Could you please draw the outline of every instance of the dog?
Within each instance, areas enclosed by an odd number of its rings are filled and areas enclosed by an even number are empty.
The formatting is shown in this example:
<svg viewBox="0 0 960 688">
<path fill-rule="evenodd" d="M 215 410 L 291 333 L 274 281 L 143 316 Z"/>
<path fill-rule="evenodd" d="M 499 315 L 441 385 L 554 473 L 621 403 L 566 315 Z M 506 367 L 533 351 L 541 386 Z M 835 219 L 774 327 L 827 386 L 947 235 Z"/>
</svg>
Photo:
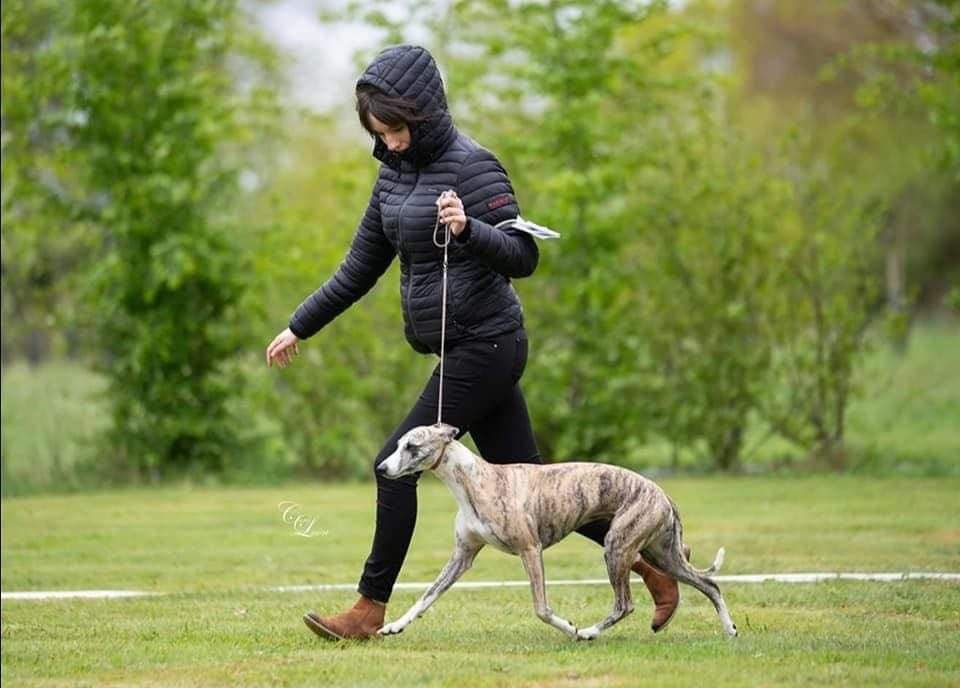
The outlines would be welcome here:
<svg viewBox="0 0 960 688">
<path fill-rule="evenodd" d="M 530 581 L 536 614 L 541 620 L 577 640 L 592 640 L 633 611 L 629 575 L 638 552 L 656 568 L 702 592 L 713 603 L 725 632 L 732 637 L 738 634 L 717 584 L 709 577 L 721 566 L 725 550 L 720 549 L 712 566 L 704 571 L 693 568 L 683 555 L 682 528 L 677 507 L 658 485 L 636 473 L 613 465 L 579 462 L 552 464 L 490 464 L 456 440 L 458 429 L 443 423 L 413 428 L 399 439 L 396 451 L 375 467 L 380 475 L 393 479 L 431 469 L 450 489 L 459 505 L 455 528 L 455 546 L 451 557 L 435 581 L 405 614 L 377 631 L 382 635 L 399 634 L 415 619 L 422 615 L 470 566 L 485 544 L 520 557 Z M 605 539 L 604 557 L 614 596 L 612 612 L 600 622 L 581 630 L 554 613 L 547 601 L 542 552 L 585 523 L 610 518 L 610 527 Z"/>
</svg>

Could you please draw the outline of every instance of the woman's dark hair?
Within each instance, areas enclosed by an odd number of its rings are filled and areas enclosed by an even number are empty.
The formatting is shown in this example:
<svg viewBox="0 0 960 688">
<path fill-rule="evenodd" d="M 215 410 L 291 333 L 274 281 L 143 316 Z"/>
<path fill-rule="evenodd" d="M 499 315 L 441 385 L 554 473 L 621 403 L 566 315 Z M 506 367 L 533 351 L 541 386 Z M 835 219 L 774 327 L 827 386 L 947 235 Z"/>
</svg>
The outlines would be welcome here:
<svg viewBox="0 0 960 688">
<path fill-rule="evenodd" d="M 415 102 L 405 98 L 390 96 L 374 86 L 367 84 L 362 84 L 356 87 L 357 111 L 361 124 L 368 133 L 376 139 L 377 133 L 370 125 L 368 115 L 372 114 L 377 119 L 389 126 L 396 126 L 405 124 L 412 129 L 413 124 L 431 119 L 428 115 L 418 113 Z"/>
</svg>

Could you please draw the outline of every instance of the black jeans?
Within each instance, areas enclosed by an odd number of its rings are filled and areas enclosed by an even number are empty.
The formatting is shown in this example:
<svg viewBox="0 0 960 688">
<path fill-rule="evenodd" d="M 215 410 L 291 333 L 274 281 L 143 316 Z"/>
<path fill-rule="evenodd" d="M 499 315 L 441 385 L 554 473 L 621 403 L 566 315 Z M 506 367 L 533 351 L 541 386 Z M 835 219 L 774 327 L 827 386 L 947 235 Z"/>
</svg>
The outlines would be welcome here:
<svg viewBox="0 0 960 688">
<path fill-rule="evenodd" d="M 492 340 L 464 342 L 447 351 L 445 360 L 442 421 L 460 429 L 459 437 L 469 431 L 483 459 L 493 463 L 541 463 L 525 401 L 519 383 L 526 365 L 528 343 L 524 330 L 519 330 Z M 358 586 L 358 593 L 383 603 L 388 601 L 406 555 L 414 530 L 417 512 L 416 487 L 420 473 L 393 480 L 377 476 L 377 518 L 373 544 Z M 439 368 L 438 364 L 411 411 L 386 442 L 374 462 L 375 467 L 395 450 L 400 437 L 414 427 L 436 423 L 439 386 Z M 598 521 L 586 525 L 576 531 L 602 545 L 610 521 Z"/>
</svg>

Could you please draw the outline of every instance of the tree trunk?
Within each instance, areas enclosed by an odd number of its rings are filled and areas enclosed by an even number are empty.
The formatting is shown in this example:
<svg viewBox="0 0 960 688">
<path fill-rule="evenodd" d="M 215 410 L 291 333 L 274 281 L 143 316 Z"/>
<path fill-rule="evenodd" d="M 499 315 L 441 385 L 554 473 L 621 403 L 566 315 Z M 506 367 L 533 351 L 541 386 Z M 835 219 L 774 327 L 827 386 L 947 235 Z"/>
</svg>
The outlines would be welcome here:
<svg viewBox="0 0 960 688">
<path fill-rule="evenodd" d="M 906 311 L 907 303 L 905 292 L 905 262 L 904 258 L 905 248 L 904 232 L 897 221 L 890 227 L 890 236 L 887 243 L 885 261 L 886 265 L 885 274 L 886 292 L 888 307 L 898 318 L 902 317 Z M 907 333 L 906 328 L 899 327 L 895 329 L 893 345 L 901 354 L 905 351 L 907 343 Z"/>
<path fill-rule="evenodd" d="M 743 426 L 737 425 L 727 431 L 719 441 L 711 443 L 711 449 L 716 467 L 723 471 L 730 471 L 738 466 L 743 443 Z"/>
</svg>

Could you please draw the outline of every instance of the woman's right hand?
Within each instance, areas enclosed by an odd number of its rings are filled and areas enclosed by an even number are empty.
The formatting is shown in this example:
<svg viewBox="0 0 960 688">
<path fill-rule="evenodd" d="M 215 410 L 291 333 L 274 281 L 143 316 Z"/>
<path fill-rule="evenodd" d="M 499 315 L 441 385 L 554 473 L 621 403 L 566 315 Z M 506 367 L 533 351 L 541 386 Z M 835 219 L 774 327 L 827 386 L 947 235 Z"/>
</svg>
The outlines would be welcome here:
<svg viewBox="0 0 960 688">
<path fill-rule="evenodd" d="M 276 336 L 266 349 L 266 359 L 268 368 L 274 361 L 282 368 L 290 363 L 293 356 L 299 354 L 299 349 L 298 345 L 299 339 L 288 327 Z"/>
</svg>

